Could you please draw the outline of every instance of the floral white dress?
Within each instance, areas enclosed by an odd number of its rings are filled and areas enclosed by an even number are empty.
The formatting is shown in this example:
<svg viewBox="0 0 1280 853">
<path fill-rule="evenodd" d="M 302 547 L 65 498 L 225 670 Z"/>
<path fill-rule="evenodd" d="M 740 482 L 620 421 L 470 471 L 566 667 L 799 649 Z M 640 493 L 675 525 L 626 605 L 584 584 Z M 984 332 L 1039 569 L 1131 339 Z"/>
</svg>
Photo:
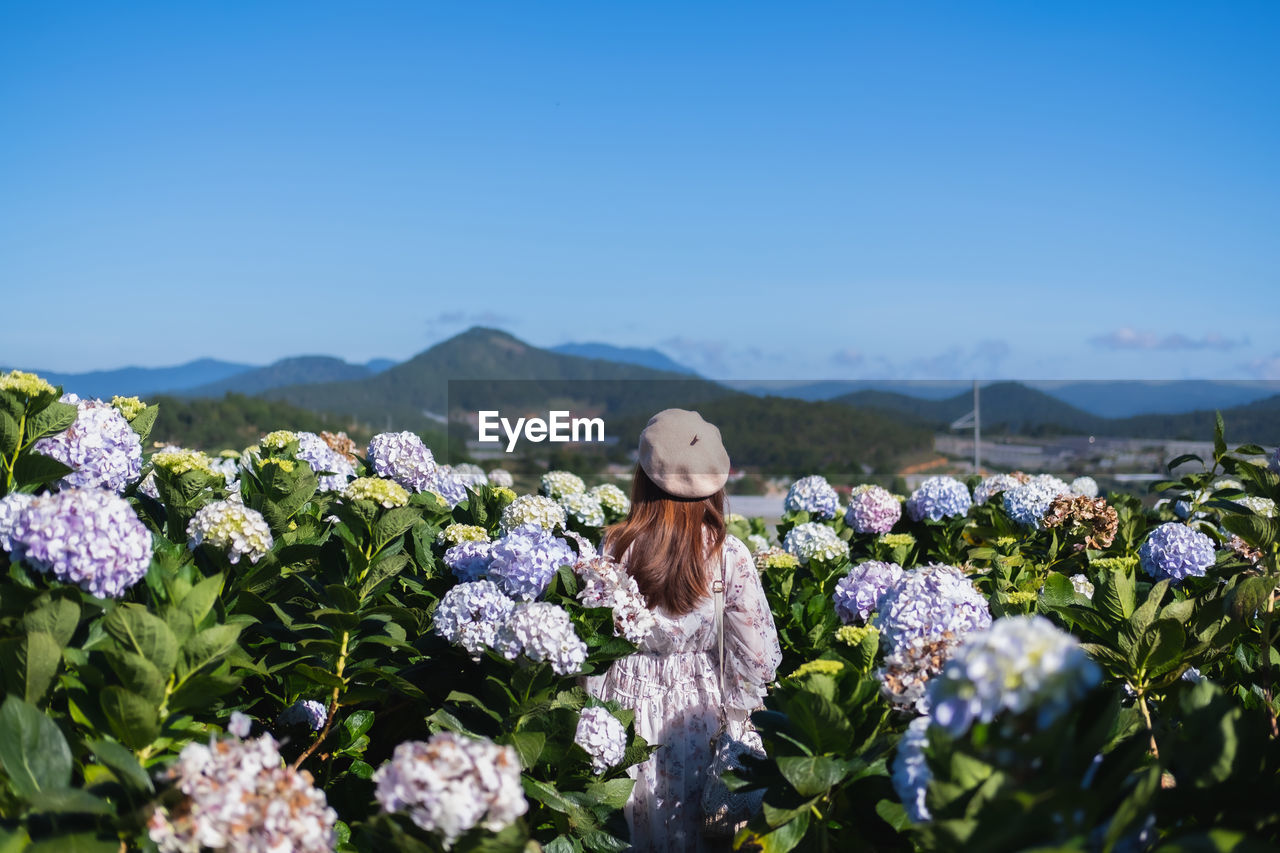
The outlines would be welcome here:
<svg viewBox="0 0 1280 853">
<path fill-rule="evenodd" d="M 628 769 L 636 783 L 625 809 L 635 851 L 707 851 L 701 835 L 701 798 L 711 757 L 711 742 L 720 726 L 720 696 L 714 600 L 709 594 L 695 610 L 676 618 L 655 610 L 656 625 L 637 653 L 616 661 L 605 674 L 586 679 L 588 692 L 636 711 L 635 730 L 650 743 L 661 745 L 646 762 Z M 781 657 L 776 631 L 759 576 L 747 547 L 735 536 L 727 536 L 722 551 L 726 585 L 724 611 L 726 704 L 731 715 L 742 716 L 761 705 L 767 684 L 773 680 Z M 715 560 L 708 567 L 709 579 L 717 578 L 723 565 Z"/>
</svg>

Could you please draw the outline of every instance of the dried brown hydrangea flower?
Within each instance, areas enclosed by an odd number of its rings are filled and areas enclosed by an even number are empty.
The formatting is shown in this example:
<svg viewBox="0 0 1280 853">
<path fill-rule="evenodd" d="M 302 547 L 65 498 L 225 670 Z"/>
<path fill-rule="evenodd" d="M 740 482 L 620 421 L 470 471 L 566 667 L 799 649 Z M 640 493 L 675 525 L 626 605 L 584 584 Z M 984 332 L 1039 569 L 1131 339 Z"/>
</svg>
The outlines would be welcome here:
<svg viewBox="0 0 1280 853">
<path fill-rule="evenodd" d="M 1043 520 L 1045 528 L 1052 528 L 1069 523 L 1071 532 L 1083 531 L 1084 541 L 1074 545 L 1075 550 L 1082 550 L 1087 547 L 1098 551 L 1110 547 L 1118 531 L 1118 516 L 1116 510 L 1107 504 L 1105 498 L 1091 498 L 1081 495 L 1059 495 L 1052 503 Z"/>
</svg>

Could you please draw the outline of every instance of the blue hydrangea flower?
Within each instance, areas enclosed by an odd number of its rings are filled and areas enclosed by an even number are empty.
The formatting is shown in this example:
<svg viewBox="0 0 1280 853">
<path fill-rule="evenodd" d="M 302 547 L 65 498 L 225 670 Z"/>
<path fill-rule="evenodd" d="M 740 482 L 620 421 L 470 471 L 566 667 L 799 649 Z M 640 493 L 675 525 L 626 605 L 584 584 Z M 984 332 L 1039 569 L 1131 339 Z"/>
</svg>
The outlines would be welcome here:
<svg viewBox="0 0 1280 853">
<path fill-rule="evenodd" d="M 902 505 L 888 490 L 876 485 L 862 485 L 853 490 L 845 516 L 845 521 L 855 532 L 863 534 L 881 534 L 889 532 L 901 517 Z"/>
<path fill-rule="evenodd" d="M 1003 505 L 1006 513 L 1016 522 L 1028 527 L 1038 526 L 1055 498 L 1064 494 L 1070 494 L 1070 487 L 1058 478 L 1046 475 L 1041 475 L 1032 478 L 1026 483 L 1007 489 L 1003 492 Z"/>
<path fill-rule="evenodd" d="M 784 509 L 789 512 L 807 512 L 813 520 L 824 520 L 834 518 L 838 511 L 839 498 L 835 490 L 822 475 L 812 475 L 801 478 L 792 484 L 785 499 Z"/>
<path fill-rule="evenodd" d="M 368 447 L 368 461 L 379 476 L 396 482 L 413 492 L 422 492 L 430 488 L 437 467 L 432 453 L 415 433 L 405 431 L 394 433 L 381 433 L 372 438 Z"/>
<path fill-rule="evenodd" d="M 467 582 L 479 580 L 486 577 L 492 560 L 492 543 L 488 541 L 463 541 L 447 549 L 443 556 L 444 561 L 460 581 Z"/>
<path fill-rule="evenodd" d="M 1181 523 L 1169 522 L 1160 525 L 1152 530 L 1139 550 L 1139 556 L 1143 570 L 1156 580 L 1168 578 L 1177 583 L 1190 576 L 1203 577 L 1216 558 L 1214 543 L 1208 536 Z"/>
<path fill-rule="evenodd" d="M 938 521 L 944 518 L 965 515 L 971 506 L 971 497 L 966 485 L 953 477 L 945 476 L 928 477 L 911 495 L 906 502 L 906 508 L 910 517 L 917 522 L 927 518 L 933 521 Z"/>
<path fill-rule="evenodd" d="M 963 735 L 975 721 L 990 722 L 1004 710 L 1017 715 L 1035 709 L 1039 728 L 1047 727 L 1101 680 L 1101 669 L 1086 654 L 1077 639 L 1042 616 L 1008 616 L 995 621 L 989 628 L 969 634 L 944 664 L 941 672 L 929 680 L 928 691 L 934 722 L 954 736 Z"/>
<path fill-rule="evenodd" d="M 519 600 L 530 601 L 540 596 L 560 566 L 574 564 L 577 558 L 568 543 L 536 524 L 525 524 L 511 531 L 493 543 L 488 578 L 497 584 L 507 595 Z"/>
<path fill-rule="evenodd" d="M 140 438 L 120 412 L 108 403 L 95 399 L 80 399 L 76 394 L 67 394 L 60 398 L 62 402 L 75 405 L 78 411 L 75 421 L 65 431 L 38 440 L 33 448 L 37 453 L 58 460 L 73 470 L 55 483 L 58 488 L 98 487 L 121 493 L 141 476 L 142 450 Z"/>
<path fill-rule="evenodd" d="M 848 574 L 837 582 L 833 595 L 836 613 L 844 624 L 866 621 L 872 612 L 876 610 L 879 602 L 888 588 L 901 579 L 904 570 L 898 564 L 878 561 L 865 561 L 851 568 Z"/>
<path fill-rule="evenodd" d="M 277 724 L 281 726 L 302 726 L 314 731 L 319 731 L 324 725 L 327 719 L 327 710 L 324 704 L 315 700 L 298 700 L 290 706 L 282 711 L 277 720 Z"/>
<path fill-rule="evenodd" d="M 39 571 L 51 574 L 60 581 L 77 585 L 100 598 L 118 598 L 145 575 L 151 563 L 153 538 L 127 501 L 107 490 L 92 488 L 73 488 L 34 498 L 18 516 L 10 534 L 15 559 L 24 561 Z"/>
<path fill-rule="evenodd" d="M 531 602 L 517 605 L 499 631 L 493 647 L 511 661 L 521 655 L 535 662 L 548 661 L 559 676 L 579 673 L 587 657 L 587 646 L 577 635 L 569 614 L 561 606 L 548 602 Z"/>
<path fill-rule="evenodd" d="M 991 616 L 987 600 L 960 569 L 946 564 L 930 564 L 907 572 L 887 589 L 879 601 L 876 626 L 881 633 L 882 642 L 890 653 L 914 639 L 937 640 L 948 634 L 958 638 L 991 625 Z"/>
<path fill-rule="evenodd" d="M 929 717 L 923 716 L 912 720 L 899 742 L 892 766 L 892 784 L 906 810 L 910 820 L 917 823 L 929 821 L 932 817 L 926 806 L 926 794 L 932 775 L 924 753 L 928 740 L 928 731 L 931 721 Z"/>
</svg>

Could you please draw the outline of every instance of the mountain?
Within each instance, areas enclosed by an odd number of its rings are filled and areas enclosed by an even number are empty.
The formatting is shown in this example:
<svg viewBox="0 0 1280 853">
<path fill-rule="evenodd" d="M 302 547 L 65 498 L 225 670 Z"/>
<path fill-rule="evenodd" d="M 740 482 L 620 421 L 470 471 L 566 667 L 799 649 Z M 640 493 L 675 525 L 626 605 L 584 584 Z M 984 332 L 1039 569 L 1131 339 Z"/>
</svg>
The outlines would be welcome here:
<svg viewBox="0 0 1280 853">
<path fill-rule="evenodd" d="M 1179 380 L 1175 381 L 1091 381 L 1060 383 L 1035 382 L 1029 384 L 1065 402 L 1096 415 L 1121 418 L 1144 414 L 1175 413 L 1229 408 L 1247 404 L 1280 392 L 1280 382 L 1245 381 Z"/>
<path fill-rule="evenodd" d="M 204 358 L 174 366 L 157 368 L 133 367 L 77 373 L 63 373 L 38 370 L 34 371 L 54 385 L 61 385 L 65 392 L 78 394 L 82 397 L 95 397 L 109 400 L 113 395 L 128 396 L 147 396 L 162 392 L 218 382 L 240 373 L 255 369 L 254 365 Z"/>
<path fill-rule="evenodd" d="M 263 435 L 273 430 L 284 429 L 315 432 L 344 430 L 361 445 L 367 442 L 371 432 L 358 424 L 348 423 L 329 415 L 308 411 L 277 401 L 229 393 L 217 399 L 158 396 L 150 398 L 148 402 L 158 406 L 158 416 L 150 436 L 150 442 L 156 446 L 172 444 L 212 451 L 243 448 L 258 441 Z"/>
<path fill-rule="evenodd" d="M 813 382 L 754 380 L 728 380 L 724 384 L 739 390 L 759 396 L 778 396 L 812 401 L 830 400 L 863 390 L 887 391 L 910 397 L 932 400 L 944 399 L 971 388 L 971 382 L 955 380 L 824 380 Z"/>
<path fill-rule="evenodd" d="M 550 352 L 587 358 L 640 366 L 662 371 L 697 376 L 696 372 L 675 361 L 656 349 L 650 348 L 620 347 L 602 343 L 568 343 L 548 348 Z"/>
<path fill-rule="evenodd" d="M 182 396 L 195 397 L 219 397 L 229 392 L 244 394 L 257 394 L 276 387 L 363 379 L 375 374 L 368 366 L 354 364 L 329 356 L 300 356 L 280 360 L 268 366 L 245 371 L 217 381 L 187 388 L 174 389 L 172 393 Z"/>
<path fill-rule="evenodd" d="M 286 386 L 263 391 L 264 396 L 312 410 L 332 412 L 387 428 L 418 429 L 437 424 L 447 411 L 476 411 L 479 407 L 524 412 L 529 409 L 568 408 L 569 401 L 612 413 L 628 409 L 642 409 L 658 401 L 676 397 L 690 403 L 734 393 L 723 386 L 682 373 L 666 372 L 636 365 L 570 355 L 537 348 L 499 330 L 476 326 L 378 374 L 357 380 Z"/>
<path fill-rule="evenodd" d="M 398 363 L 394 359 L 380 358 L 377 358 L 367 361 L 364 366 L 372 373 L 378 373 L 382 372 Z"/>
<path fill-rule="evenodd" d="M 1061 401 L 1041 391 L 1016 382 L 999 382 L 982 387 L 980 393 L 981 418 L 982 428 L 991 433 L 1007 432 L 1029 434 L 1048 432 L 1099 432 L 1105 420 Z M 835 398 L 834 402 L 858 408 L 903 414 L 913 419 L 942 428 L 973 410 L 973 396 L 970 390 L 939 400 L 929 400 L 889 391 L 863 390 Z"/>
</svg>

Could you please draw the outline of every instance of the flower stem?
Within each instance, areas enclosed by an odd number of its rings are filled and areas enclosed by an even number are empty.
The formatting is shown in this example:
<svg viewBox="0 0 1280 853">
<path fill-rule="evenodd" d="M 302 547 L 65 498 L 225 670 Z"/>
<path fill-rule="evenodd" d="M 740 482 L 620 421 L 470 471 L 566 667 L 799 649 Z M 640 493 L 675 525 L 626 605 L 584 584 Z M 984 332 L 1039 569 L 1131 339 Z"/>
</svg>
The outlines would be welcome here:
<svg viewBox="0 0 1280 853">
<path fill-rule="evenodd" d="M 1157 744 L 1154 735 L 1154 730 L 1151 715 L 1147 704 L 1145 692 L 1141 692 L 1138 697 L 1139 706 L 1144 722 L 1149 733 L 1150 751 L 1152 756 L 1158 760 L 1159 754 Z"/>
<path fill-rule="evenodd" d="M 334 686 L 327 712 L 325 724 L 313 742 L 291 765 L 291 769 L 297 770 L 306 759 L 312 754 L 328 735 L 332 727 L 338 706 L 341 686 Z M 350 633 L 344 630 L 342 638 L 339 656 L 335 668 L 335 674 L 340 680 L 344 671 L 348 652 Z"/>
</svg>

